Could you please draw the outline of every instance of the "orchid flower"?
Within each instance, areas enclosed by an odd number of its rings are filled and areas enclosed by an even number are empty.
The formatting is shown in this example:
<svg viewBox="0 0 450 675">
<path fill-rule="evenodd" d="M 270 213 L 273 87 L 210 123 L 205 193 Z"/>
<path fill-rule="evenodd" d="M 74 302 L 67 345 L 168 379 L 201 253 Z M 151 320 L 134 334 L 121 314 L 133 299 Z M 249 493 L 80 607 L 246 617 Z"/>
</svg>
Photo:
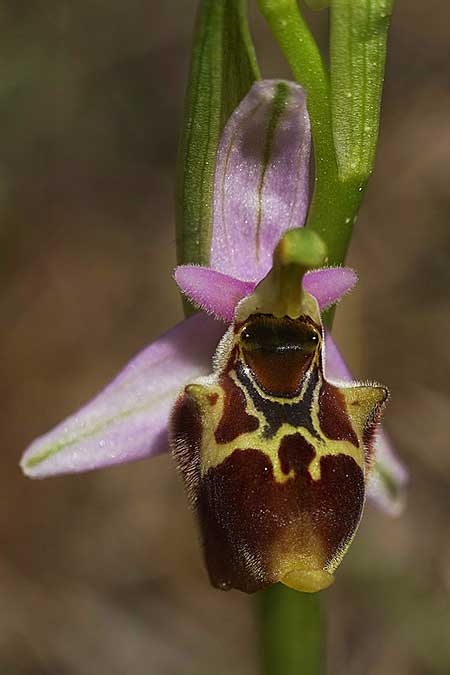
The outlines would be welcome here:
<svg viewBox="0 0 450 675">
<path fill-rule="evenodd" d="M 318 240 L 304 226 L 309 200 L 310 129 L 305 93 L 299 85 L 283 81 L 259 81 L 254 85 L 226 124 L 217 153 L 209 267 L 184 265 L 177 268 L 174 277 L 181 290 L 200 311 L 181 322 L 139 353 L 99 395 L 48 433 L 31 443 L 20 463 L 26 475 L 35 478 L 85 471 L 150 457 L 169 450 L 170 445 L 201 525 L 205 556 L 212 582 L 220 588 L 236 587 L 251 592 L 279 580 L 301 590 L 314 591 L 327 587 L 358 526 L 365 494 L 390 514 L 400 511 L 406 472 L 395 456 L 385 432 L 376 428 L 388 391 L 382 386 L 354 382 L 330 334 L 324 331 L 320 312 L 337 302 L 356 284 L 357 276 L 350 268 L 328 268 Z M 307 462 L 301 470 L 292 455 L 292 437 L 296 434 Z M 293 401 L 304 411 L 306 395 L 310 397 L 308 420 L 295 419 Z M 303 490 L 309 503 L 295 519 L 293 509 Z M 238 452 L 254 453 L 250 463 Z"/>
</svg>

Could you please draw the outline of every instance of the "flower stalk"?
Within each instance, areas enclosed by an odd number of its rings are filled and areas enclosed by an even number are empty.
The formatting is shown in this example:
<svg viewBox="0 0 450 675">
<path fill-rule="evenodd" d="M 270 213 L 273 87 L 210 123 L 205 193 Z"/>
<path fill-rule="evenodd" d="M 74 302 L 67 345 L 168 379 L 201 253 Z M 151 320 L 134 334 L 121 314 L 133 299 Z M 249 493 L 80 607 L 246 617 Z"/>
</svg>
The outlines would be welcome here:
<svg viewBox="0 0 450 675">
<path fill-rule="evenodd" d="M 261 675 L 317 675 L 325 671 L 326 653 L 324 648 L 325 620 L 318 594 L 299 593 L 281 584 L 276 584 L 259 595 L 260 620 L 259 621 L 262 664 Z"/>
<path fill-rule="evenodd" d="M 145 458 L 171 450 L 198 518 L 207 568 L 212 584 L 221 589 L 237 588 L 249 594 L 266 588 L 259 596 L 264 675 L 318 675 L 324 665 L 323 622 L 316 592 L 330 585 L 358 527 L 366 494 L 391 514 L 399 511 L 406 472 L 394 456 L 384 432 L 374 435 L 388 392 L 383 386 L 354 382 L 328 331 L 324 331 L 320 313 L 340 299 L 357 281 L 353 270 L 328 265 L 344 261 L 358 207 L 374 162 L 388 21 L 392 0 L 335 0 L 331 4 L 331 77 L 295 0 L 259 0 L 259 4 L 300 85 L 278 79 L 254 83 L 259 76 L 243 0 L 200 0 L 193 46 L 177 184 L 177 248 L 180 263 L 174 276 L 186 298 L 205 312 L 186 319 L 142 351 L 98 396 L 55 428 L 32 443 L 22 458 L 23 471 L 32 478 L 82 471 Z M 316 165 L 312 204 L 309 199 L 310 116 Z M 315 9 L 327 3 L 313 1 Z"/>
<path fill-rule="evenodd" d="M 342 264 L 350 240 L 353 224 L 362 196 L 361 184 L 350 185 L 340 180 L 333 137 L 330 79 L 325 63 L 314 38 L 298 7 L 297 0 L 259 0 L 259 6 L 292 71 L 295 80 L 306 89 L 314 148 L 315 168 L 314 189 L 307 220 L 307 226 L 317 231 L 325 242 L 328 252 L 328 265 Z"/>
</svg>

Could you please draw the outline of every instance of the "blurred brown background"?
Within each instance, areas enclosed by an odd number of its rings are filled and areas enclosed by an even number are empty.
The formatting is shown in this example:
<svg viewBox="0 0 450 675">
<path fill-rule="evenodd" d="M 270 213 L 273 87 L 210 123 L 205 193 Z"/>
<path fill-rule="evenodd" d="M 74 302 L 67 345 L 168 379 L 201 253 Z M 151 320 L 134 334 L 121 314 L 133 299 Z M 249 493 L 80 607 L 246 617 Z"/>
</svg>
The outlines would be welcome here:
<svg viewBox="0 0 450 675">
<path fill-rule="evenodd" d="M 170 273 L 175 263 L 173 210 L 174 168 L 195 0 L 107 0 L 8 0 L 0 7 L 0 280 L 1 362 L 0 583 L 0 675 L 256 675 L 258 654 L 253 600 L 237 592 L 226 594 L 210 589 L 202 566 L 193 522 L 169 457 L 84 475 L 32 482 L 22 477 L 17 464 L 24 447 L 91 396 L 139 349 L 182 317 L 180 303 Z M 357 376 L 380 379 L 393 390 L 386 424 L 411 472 L 408 510 L 402 518 L 393 521 L 369 507 L 357 538 L 340 571 L 335 586 L 322 595 L 329 616 L 329 675 L 443 675 L 450 672 L 450 543 L 448 519 L 449 466 L 450 292 L 449 164 L 450 120 L 448 5 L 436 0 L 399 0 L 392 26 L 381 140 L 376 170 L 360 218 L 348 260 L 362 276 L 359 287 L 339 308 L 335 331 Z M 289 75 L 261 21 L 253 24 L 260 60 L 265 76 Z M 319 32 L 324 32 L 324 13 L 313 18 Z"/>
</svg>

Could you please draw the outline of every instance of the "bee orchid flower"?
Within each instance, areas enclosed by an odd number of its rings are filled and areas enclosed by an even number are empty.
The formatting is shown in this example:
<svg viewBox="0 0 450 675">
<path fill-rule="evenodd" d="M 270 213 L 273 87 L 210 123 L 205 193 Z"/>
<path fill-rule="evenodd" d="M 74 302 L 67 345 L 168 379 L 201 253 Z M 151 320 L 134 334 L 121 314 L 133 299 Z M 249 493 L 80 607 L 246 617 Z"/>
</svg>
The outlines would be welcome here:
<svg viewBox="0 0 450 675">
<path fill-rule="evenodd" d="M 102 392 L 51 431 L 31 443 L 20 463 L 26 475 L 35 478 L 80 472 L 151 457 L 171 449 L 200 522 L 206 563 L 213 584 L 221 588 L 237 587 L 249 593 L 279 580 L 299 590 L 314 591 L 327 587 L 359 524 L 366 494 L 389 513 L 399 512 L 406 475 L 384 432 L 376 427 L 388 392 L 383 386 L 354 382 L 330 334 L 323 330 L 321 311 L 333 305 L 356 284 L 357 276 L 350 268 L 326 268 L 326 254 L 314 233 L 303 227 L 309 202 L 310 129 L 304 90 L 293 82 L 257 81 L 230 118 L 222 134 L 216 160 L 209 267 L 184 265 L 177 268 L 174 277 L 183 294 L 200 310 L 161 336 L 134 358 Z"/>
</svg>

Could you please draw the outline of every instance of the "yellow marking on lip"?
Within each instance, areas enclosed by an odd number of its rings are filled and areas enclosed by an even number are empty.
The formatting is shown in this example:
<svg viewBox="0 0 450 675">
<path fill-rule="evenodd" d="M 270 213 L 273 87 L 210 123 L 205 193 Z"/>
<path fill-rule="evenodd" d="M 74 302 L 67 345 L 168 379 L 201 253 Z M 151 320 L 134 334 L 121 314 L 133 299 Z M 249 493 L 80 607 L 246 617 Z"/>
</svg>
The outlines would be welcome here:
<svg viewBox="0 0 450 675">
<path fill-rule="evenodd" d="M 259 426 L 256 431 L 246 432 L 227 443 L 216 443 L 215 432 L 223 416 L 225 399 L 224 391 L 219 383 L 206 385 L 194 384 L 188 386 L 188 393 L 196 398 L 202 412 L 203 429 L 201 447 L 201 472 L 202 476 L 211 468 L 217 467 L 236 450 L 254 449 L 263 452 L 271 461 L 275 480 L 279 483 L 284 483 L 295 476 L 293 469 L 287 474 L 282 471 L 279 455 L 279 448 L 284 437 L 298 433 L 315 449 L 315 455 L 307 468 L 314 481 L 321 479 L 320 461 L 323 456 L 343 454 L 352 457 L 364 473 L 364 456 L 361 432 L 355 428 L 359 443 L 358 448 L 348 441 L 328 439 L 323 433 L 319 423 L 319 394 L 324 379 L 319 350 L 310 369 L 311 373 L 314 366 L 318 366 L 319 378 L 313 393 L 311 409 L 311 422 L 316 436 L 304 427 L 298 427 L 286 422 L 281 425 L 273 437 L 268 438 L 263 435 L 267 422 L 263 412 L 257 409 L 245 386 L 238 379 L 234 369 L 228 373 L 233 382 L 244 394 L 246 403 L 245 411 L 259 420 Z M 286 403 L 300 406 L 310 379 L 306 377 L 301 391 L 298 396 L 292 399 L 286 399 Z M 273 397 L 262 391 L 252 376 L 252 384 L 265 399 L 280 403 L 280 397 Z M 216 404 L 211 407 L 209 399 L 212 393 L 218 395 Z"/>
<path fill-rule="evenodd" d="M 287 435 L 298 433 L 315 449 L 316 453 L 308 468 L 313 480 L 320 480 L 320 460 L 322 456 L 343 454 L 350 456 L 354 459 L 360 468 L 364 471 L 364 454 L 362 448 L 362 440 L 358 437 L 360 447 L 356 448 L 353 444 L 347 441 L 339 441 L 328 439 L 321 430 L 318 417 L 320 390 L 323 382 L 321 369 L 319 367 L 319 379 L 314 391 L 311 414 L 312 425 L 319 438 L 315 437 L 304 427 L 298 427 L 284 422 L 272 439 L 263 439 L 263 443 L 271 449 L 259 447 L 271 460 L 274 467 L 274 474 L 276 475 L 275 466 L 279 463 L 278 452 L 282 438 Z M 250 396 L 233 371 L 229 374 L 235 383 L 244 393 L 246 400 L 246 410 L 249 414 L 257 416 L 260 421 L 260 429 L 247 435 L 247 444 L 255 434 L 262 433 L 266 421 L 263 413 L 257 410 Z M 241 439 L 240 437 L 232 443 L 241 450 Z M 247 445 L 247 447 L 255 447 L 255 445 Z M 298 403 L 301 403 L 300 393 Z M 274 454 L 277 456 L 274 464 Z M 235 445 L 239 441 L 239 446 Z M 287 400 L 291 403 L 291 399 Z"/>
<path fill-rule="evenodd" d="M 198 391 L 202 385 L 197 385 L 195 394 L 191 389 L 190 393 L 195 395 L 202 409 L 204 421 L 201 448 L 201 474 L 204 475 L 211 468 L 217 467 L 224 461 L 236 450 L 243 450 L 252 449 L 261 451 L 271 460 L 275 480 L 279 483 L 283 483 L 295 476 L 294 469 L 287 474 L 282 471 L 279 455 L 280 445 L 284 437 L 298 433 L 315 449 L 316 455 L 308 467 L 311 477 L 315 480 L 320 479 L 320 460 L 321 456 L 342 454 L 352 456 L 360 466 L 361 462 L 358 457 L 358 449 L 347 441 L 333 441 L 315 438 L 306 428 L 294 426 L 288 423 L 283 423 L 273 437 L 268 440 L 264 435 L 264 429 L 265 419 L 263 414 L 256 410 L 250 398 L 246 394 L 247 412 L 258 417 L 260 425 L 256 431 L 244 433 L 229 443 L 218 444 L 215 439 L 214 433 L 220 420 L 224 403 L 224 395 L 219 385 L 212 390 L 220 395 L 213 409 L 207 402 L 207 393 L 211 393 L 210 389 L 203 388 L 203 392 Z"/>
</svg>

